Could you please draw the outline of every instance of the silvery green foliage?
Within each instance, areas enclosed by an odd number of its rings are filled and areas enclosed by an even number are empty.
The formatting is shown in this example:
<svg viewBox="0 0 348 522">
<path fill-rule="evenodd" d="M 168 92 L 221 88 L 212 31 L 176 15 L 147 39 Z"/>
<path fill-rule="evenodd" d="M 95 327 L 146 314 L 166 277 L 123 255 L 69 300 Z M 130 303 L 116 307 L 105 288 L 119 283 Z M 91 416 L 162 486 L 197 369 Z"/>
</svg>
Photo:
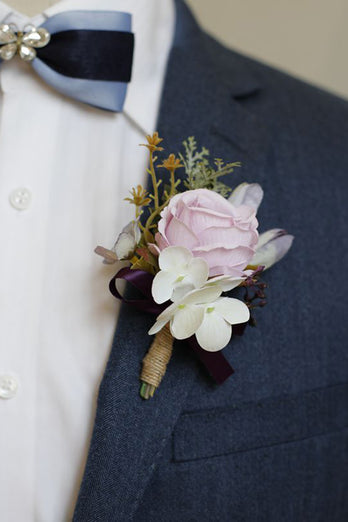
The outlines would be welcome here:
<svg viewBox="0 0 348 522">
<path fill-rule="evenodd" d="M 197 142 L 192 136 L 183 142 L 185 153 L 179 155 L 180 159 L 184 166 L 187 178 L 184 182 L 185 188 L 189 190 L 204 188 L 215 191 L 225 197 L 231 193 L 232 189 L 221 181 L 220 178 L 233 172 L 235 168 L 241 166 L 240 162 L 229 163 L 225 164 L 222 159 L 215 159 L 212 166 L 209 150 L 204 147 L 198 151 Z"/>
</svg>

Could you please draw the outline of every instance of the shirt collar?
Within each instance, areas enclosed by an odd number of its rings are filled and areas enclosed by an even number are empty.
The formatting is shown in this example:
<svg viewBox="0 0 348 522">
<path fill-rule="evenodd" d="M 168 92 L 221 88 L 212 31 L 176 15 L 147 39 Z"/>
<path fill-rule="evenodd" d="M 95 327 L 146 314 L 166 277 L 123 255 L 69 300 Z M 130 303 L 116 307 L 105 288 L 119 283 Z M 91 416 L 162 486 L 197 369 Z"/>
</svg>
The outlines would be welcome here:
<svg viewBox="0 0 348 522">
<path fill-rule="evenodd" d="M 100 10 L 123 11 L 132 14 L 132 25 L 135 36 L 135 46 L 132 75 L 132 79 L 128 87 L 124 109 L 124 113 L 145 133 L 151 133 L 155 130 L 156 122 L 169 52 L 173 41 L 175 21 L 175 11 L 174 0 L 60 0 L 59 2 L 46 9 L 41 13 L 31 18 L 18 12 L 0 0 L 0 22 L 15 22 L 20 28 L 29 22 L 35 25 L 40 25 L 47 18 L 64 11 L 81 9 L 86 10 Z"/>
</svg>

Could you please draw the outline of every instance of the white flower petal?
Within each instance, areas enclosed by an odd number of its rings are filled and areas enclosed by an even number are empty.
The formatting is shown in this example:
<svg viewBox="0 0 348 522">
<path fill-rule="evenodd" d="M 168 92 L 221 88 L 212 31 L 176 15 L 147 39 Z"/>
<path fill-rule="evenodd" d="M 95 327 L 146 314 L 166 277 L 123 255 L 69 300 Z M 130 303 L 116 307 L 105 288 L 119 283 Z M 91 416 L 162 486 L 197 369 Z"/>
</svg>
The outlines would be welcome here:
<svg viewBox="0 0 348 522">
<path fill-rule="evenodd" d="M 114 250 L 119 260 L 123 260 L 128 258 L 132 256 L 136 247 L 136 243 L 134 239 L 131 235 L 125 233 L 121 233 L 118 238 L 116 243 L 114 247 Z"/>
<path fill-rule="evenodd" d="M 153 281 L 152 286 L 152 295 L 156 303 L 161 304 L 169 300 L 172 296 L 174 283 L 177 277 L 175 273 L 164 271 L 159 271 L 156 275 Z"/>
<path fill-rule="evenodd" d="M 175 304 L 171 304 L 157 317 L 157 321 L 165 321 L 164 325 L 165 324 L 172 318 L 177 308 Z"/>
<path fill-rule="evenodd" d="M 168 320 L 157 320 L 155 323 L 148 332 L 149 335 L 153 335 L 159 332 L 168 322 Z"/>
<path fill-rule="evenodd" d="M 245 279 L 246 278 L 235 277 L 231 277 L 227 275 L 222 275 L 224 276 L 219 276 L 211 278 L 208 282 L 207 285 L 218 285 L 224 293 L 225 292 L 230 291 L 239 286 Z"/>
<path fill-rule="evenodd" d="M 236 187 L 236 188 L 228 199 L 233 205 L 237 207 L 243 205 L 247 206 L 257 211 L 262 201 L 263 197 L 263 191 L 260 185 L 256 183 L 251 184 L 243 183 Z"/>
<path fill-rule="evenodd" d="M 192 259 L 187 268 L 186 272 L 193 284 L 195 288 L 200 288 L 207 281 L 209 274 L 209 267 L 206 261 L 202 258 L 197 257 Z"/>
<path fill-rule="evenodd" d="M 197 289 L 192 291 L 184 297 L 181 302 L 184 304 L 202 304 L 209 303 L 215 301 L 222 293 L 221 289 L 217 286 L 206 286 L 201 289 Z"/>
<path fill-rule="evenodd" d="M 133 254 L 141 237 L 141 233 L 138 226 L 137 222 L 132 221 L 126 225 L 118 237 L 114 246 L 113 249 L 117 256 L 119 260 L 124 260 L 130 258 Z"/>
<path fill-rule="evenodd" d="M 156 322 L 149 331 L 149 335 L 152 335 L 156 333 L 162 329 L 170 320 L 173 316 L 176 310 L 176 306 L 177 305 L 173 304 L 169 306 L 157 317 Z"/>
<path fill-rule="evenodd" d="M 196 333 L 197 342 L 205 351 L 215 352 L 221 350 L 229 343 L 232 332 L 232 327 L 218 314 L 214 312 L 205 312 L 203 321 Z"/>
<path fill-rule="evenodd" d="M 175 285 L 171 299 L 174 303 L 177 303 L 183 300 L 188 293 L 195 289 L 194 285 L 192 283 L 186 282 L 186 280 L 182 281 L 184 282 Z"/>
<path fill-rule="evenodd" d="M 291 246 L 294 239 L 294 236 L 287 234 L 284 235 L 281 235 L 265 243 L 260 247 L 259 246 L 257 250 L 249 264 L 252 266 L 264 266 L 264 270 L 269 268 L 284 257 L 289 250 Z"/>
<path fill-rule="evenodd" d="M 233 298 L 224 297 L 219 299 L 214 303 L 212 303 L 212 307 L 214 307 L 217 314 L 221 315 L 226 321 L 232 325 L 235 324 L 241 324 L 247 322 L 250 318 L 250 313 L 249 309 L 243 301 Z"/>
<path fill-rule="evenodd" d="M 158 262 L 161 270 L 172 271 L 176 272 L 180 271 L 180 268 L 187 266 L 193 257 L 191 252 L 187 248 L 178 246 L 170 246 L 161 251 Z"/>
<path fill-rule="evenodd" d="M 201 324 L 204 317 L 204 308 L 199 306 L 191 305 L 185 305 L 183 309 L 177 308 L 177 309 L 171 321 L 170 327 L 172 335 L 177 339 L 185 339 L 191 337 L 197 330 Z"/>
<path fill-rule="evenodd" d="M 256 251 L 257 250 L 270 241 L 271 241 L 278 237 L 282 236 L 286 234 L 286 231 L 282 229 L 271 229 L 259 235 L 258 242 L 256 247 Z"/>
</svg>

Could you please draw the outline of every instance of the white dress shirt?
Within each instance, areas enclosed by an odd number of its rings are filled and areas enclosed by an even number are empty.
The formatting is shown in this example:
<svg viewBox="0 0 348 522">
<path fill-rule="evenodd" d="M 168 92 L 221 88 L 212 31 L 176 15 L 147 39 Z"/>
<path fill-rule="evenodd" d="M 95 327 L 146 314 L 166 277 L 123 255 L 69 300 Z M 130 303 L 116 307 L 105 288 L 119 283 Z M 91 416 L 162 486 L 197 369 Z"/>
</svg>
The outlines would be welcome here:
<svg viewBox="0 0 348 522">
<path fill-rule="evenodd" d="M 97 391 L 109 353 L 119 306 L 108 290 L 108 282 L 115 272 L 115 266 L 106 266 L 93 250 L 98 244 L 111 247 L 120 230 L 133 216 L 133 207 L 123 200 L 130 188 L 145 180 L 146 148 L 137 146 L 144 141 L 144 135 L 155 130 L 166 65 L 174 31 L 174 0 L 63 0 L 30 20 L 0 2 L 0 23 L 15 22 L 20 29 L 29 22 L 38 25 L 47 17 L 66 10 L 80 9 L 125 11 L 133 14 L 133 27 L 136 37 L 133 77 L 128 89 L 124 113 L 112 114 L 68 99 L 43 83 L 26 63 L 17 58 L 0 65 L 0 225 L 2 248 L 0 261 L 0 522 L 63 522 L 71 519 L 87 455 L 95 412 Z"/>
</svg>

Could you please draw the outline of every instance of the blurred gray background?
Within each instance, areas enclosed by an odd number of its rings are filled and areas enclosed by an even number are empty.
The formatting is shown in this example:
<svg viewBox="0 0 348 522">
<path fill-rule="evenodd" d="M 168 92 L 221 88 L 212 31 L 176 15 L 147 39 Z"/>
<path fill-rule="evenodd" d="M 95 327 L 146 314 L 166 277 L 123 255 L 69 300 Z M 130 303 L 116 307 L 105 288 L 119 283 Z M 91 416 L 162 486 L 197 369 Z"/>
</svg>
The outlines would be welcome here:
<svg viewBox="0 0 348 522">
<path fill-rule="evenodd" d="M 187 0 L 204 28 L 224 43 L 238 51 L 250 55 L 336 93 L 348 98 L 348 0 Z"/>
</svg>

